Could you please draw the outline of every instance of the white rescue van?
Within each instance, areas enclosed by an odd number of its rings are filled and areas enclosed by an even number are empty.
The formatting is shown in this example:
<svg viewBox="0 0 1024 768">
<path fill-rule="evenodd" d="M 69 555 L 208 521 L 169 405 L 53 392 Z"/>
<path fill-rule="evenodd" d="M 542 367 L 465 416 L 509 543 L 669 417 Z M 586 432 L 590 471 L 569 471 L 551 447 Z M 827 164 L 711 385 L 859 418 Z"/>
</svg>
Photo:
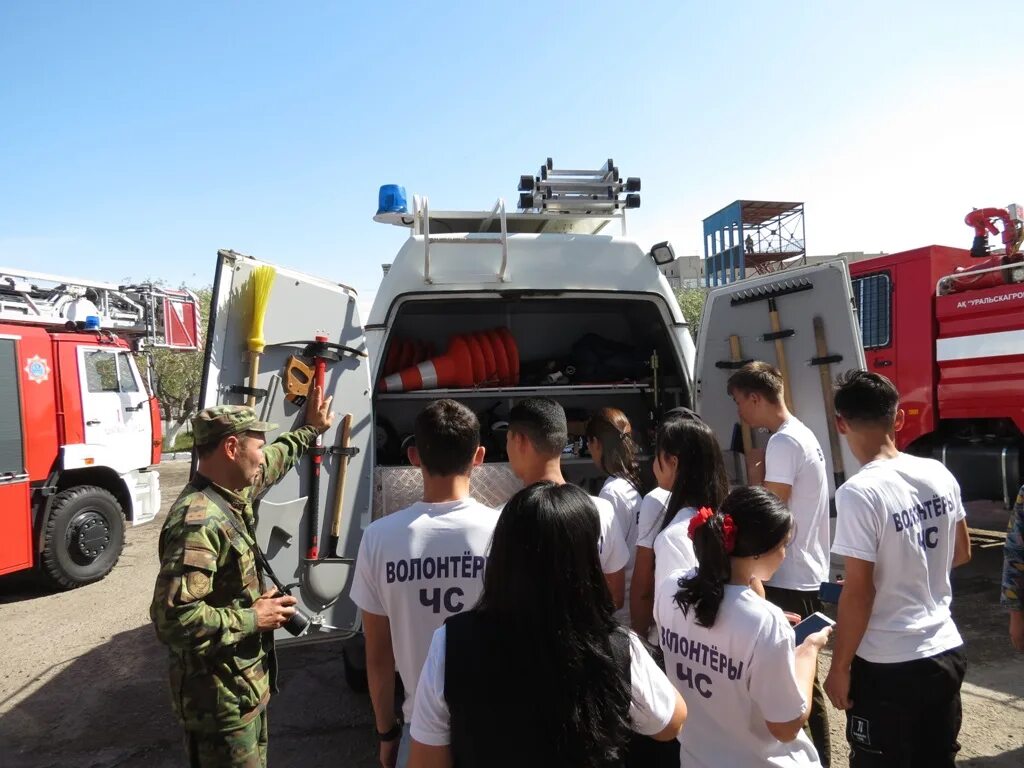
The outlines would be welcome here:
<svg viewBox="0 0 1024 768">
<path fill-rule="evenodd" d="M 325 386 L 339 417 L 324 438 L 323 476 L 315 506 L 316 531 L 324 548 L 335 522 L 339 523 L 338 557 L 307 558 L 311 515 L 309 458 L 266 495 L 259 508 L 258 539 L 279 579 L 292 587 L 313 625 L 299 641 L 356 636 L 360 628 L 359 613 L 346 596 L 362 531 L 372 520 L 407 506 L 420 496 L 420 476 L 403 455 L 417 412 L 434 398 L 451 397 L 466 404 L 479 414 L 488 458 L 473 474 L 472 494 L 483 503 L 499 507 L 520 486 L 505 461 L 503 423 L 516 399 L 549 396 L 566 407 L 572 440 L 563 457 L 564 475 L 584 485 L 598 477 L 581 438 L 590 411 L 612 405 L 626 412 L 648 460 L 657 416 L 673 406 L 693 406 L 718 433 L 734 483 L 744 482 L 741 430 L 724 382 L 744 360 L 776 361 L 776 337 L 782 340 L 796 415 L 815 432 L 834 469 L 821 371 L 832 377 L 864 365 L 845 262 L 839 261 L 760 276 L 713 290 L 708 298 L 696 348 L 673 291 L 656 262 L 672 258 L 670 245 L 645 248 L 625 236 L 625 205 L 609 205 L 597 212 L 533 199 L 531 209 L 507 214 L 501 201 L 491 211 L 432 211 L 425 200 L 415 199 L 412 211 L 382 211 L 376 221 L 408 228 L 408 235 L 384 276 L 365 326 L 358 314 L 355 292 L 341 283 L 277 268 L 264 321 L 266 342 L 256 381 L 250 383 L 247 344 L 252 320 L 250 279 L 262 261 L 225 250 L 219 254 L 209 332 L 202 404 L 241 403 L 255 391 L 258 413 L 284 430 L 302 425 L 302 407 L 284 396 L 311 376 L 288 361 L 294 355 L 311 368 L 313 352 L 333 349 L 335 359 L 325 361 Z M 506 366 L 480 383 L 452 385 L 450 361 L 440 361 L 411 377 L 407 369 L 449 350 L 455 337 L 490 338 L 493 352 L 504 349 Z M 774 298 L 782 333 L 773 338 L 767 298 Z M 844 445 L 841 466 L 849 476 L 858 466 Z M 319 333 L 339 347 L 309 347 Z M 352 414 L 350 437 L 344 440 L 341 414 Z M 340 465 L 347 461 L 344 483 L 338 483 Z M 768 435 L 752 435 L 763 446 Z"/>
</svg>

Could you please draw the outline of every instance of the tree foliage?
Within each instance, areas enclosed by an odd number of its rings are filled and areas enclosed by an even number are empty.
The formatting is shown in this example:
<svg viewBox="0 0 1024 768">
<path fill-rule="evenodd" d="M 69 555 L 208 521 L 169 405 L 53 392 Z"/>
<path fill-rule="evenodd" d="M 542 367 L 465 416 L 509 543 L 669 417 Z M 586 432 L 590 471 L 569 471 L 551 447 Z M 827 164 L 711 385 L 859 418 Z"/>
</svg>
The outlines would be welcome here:
<svg viewBox="0 0 1024 768">
<path fill-rule="evenodd" d="M 168 441 L 173 441 L 183 424 L 196 413 L 199 401 L 204 359 L 204 351 L 186 352 L 168 349 L 154 349 L 138 356 L 138 363 L 144 371 L 152 364 L 152 375 L 153 393 L 159 401 L 162 419 L 170 425 L 165 436 Z M 211 288 L 192 290 L 199 300 L 201 333 L 205 335 L 209 317 L 211 297 Z"/>
<path fill-rule="evenodd" d="M 683 288 L 676 292 L 676 297 L 684 317 L 689 325 L 689 329 L 695 342 L 696 340 L 702 318 L 703 311 L 708 289 L 701 287 Z"/>
</svg>

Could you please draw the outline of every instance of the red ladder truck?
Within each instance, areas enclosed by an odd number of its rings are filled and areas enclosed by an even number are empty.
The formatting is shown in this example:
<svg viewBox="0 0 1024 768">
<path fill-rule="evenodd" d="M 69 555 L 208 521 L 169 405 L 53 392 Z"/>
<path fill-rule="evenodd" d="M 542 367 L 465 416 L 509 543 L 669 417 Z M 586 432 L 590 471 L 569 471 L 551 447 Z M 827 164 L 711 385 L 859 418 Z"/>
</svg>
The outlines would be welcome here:
<svg viewBox="0 0 1024 768">
<path fill-rule="evenodd" d="M 198 347 L 199 311 L 195 295 L 148 284 L 127 286 L 0 268 L 0 451 L 0 575 L 35 567 L 55 587 L 69 589 L 103 579 L 116 563 L 123 547 L 125 527 L 152 521 L 160 507 L 159 473 L 156 469 L 161 453 L 161 424 L 158 404 L 138 369 L 133 354 L 158 347 L 194 350 Z"/>
<path fill-rule="evenodd" d="M 850 264 L 850 270 L 868 368 L 892 379 L 900 390 L 907 423 L 897 437 L 901 449 L 942 460 L 960 481 L 965 499 L 990 499 L 1012 504 L 1021 481 L 1024 449 L 1024 263 L 1020 249 L 1024 231 L 1024 209 L 1014 204 L 1004 209 L 987 208 L 970 212 L 965 222 L 976 230 L 971 250 L 932 245 Z M 1003 249 L 990 251 L 988 235 L 1001 234 Z"/>
</svg>

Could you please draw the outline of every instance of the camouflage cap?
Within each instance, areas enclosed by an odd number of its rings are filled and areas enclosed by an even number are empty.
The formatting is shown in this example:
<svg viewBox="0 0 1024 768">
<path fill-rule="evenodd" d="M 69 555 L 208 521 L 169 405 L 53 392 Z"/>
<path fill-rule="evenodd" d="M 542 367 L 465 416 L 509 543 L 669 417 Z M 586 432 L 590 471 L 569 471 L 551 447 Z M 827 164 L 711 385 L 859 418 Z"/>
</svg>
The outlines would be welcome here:
<svg viewBox="0 0 1024 768">
<path fill-rule="evenodd" d="M 250 406 L 230 405 L 221 405 L 205 409 L 192 419 L 194 442 L 197 447 L 216 442 L 226 437 L 247 432 L 266 432 L 277 429 L 278 425 L 258 420 L 255 410 Z"/>
</svg>

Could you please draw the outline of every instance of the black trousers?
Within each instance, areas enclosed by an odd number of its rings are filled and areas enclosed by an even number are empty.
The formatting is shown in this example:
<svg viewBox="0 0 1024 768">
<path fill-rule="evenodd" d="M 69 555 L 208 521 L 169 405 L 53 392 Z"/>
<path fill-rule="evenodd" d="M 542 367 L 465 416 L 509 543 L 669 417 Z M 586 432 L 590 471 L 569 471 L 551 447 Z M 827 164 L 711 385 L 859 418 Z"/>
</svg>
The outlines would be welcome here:
<svg viewBox="0 0 1024 768">
<path fill-rule="evenodd" d="M 850 768 L 954 768 L 956 755 L 960 748 L 957 740 L 962 718 L 960 689 L 966 669 L 966 658 L 961 647 L 927 658 L 897 663 L 873 663 L 856 656 L 852 662 L 850 696 L 854 706 L 847 712 L 847 738 L 851 745 Z"/>
<path fill-rule="evenodd" d="M 811 712 L 807 723 L 804 728 L 811 739 L 818 753 L 823 768 L 830 768 L 831 744 L 827 702 L 818 672 L 816 671 L 812 693 Z M 822 604 L 817 590 L 808 592 L 772 587 L 765 584 L 766 599 L 783 610 L 797 614 L 802 618 L 822 609 Z"/>
</svg>

